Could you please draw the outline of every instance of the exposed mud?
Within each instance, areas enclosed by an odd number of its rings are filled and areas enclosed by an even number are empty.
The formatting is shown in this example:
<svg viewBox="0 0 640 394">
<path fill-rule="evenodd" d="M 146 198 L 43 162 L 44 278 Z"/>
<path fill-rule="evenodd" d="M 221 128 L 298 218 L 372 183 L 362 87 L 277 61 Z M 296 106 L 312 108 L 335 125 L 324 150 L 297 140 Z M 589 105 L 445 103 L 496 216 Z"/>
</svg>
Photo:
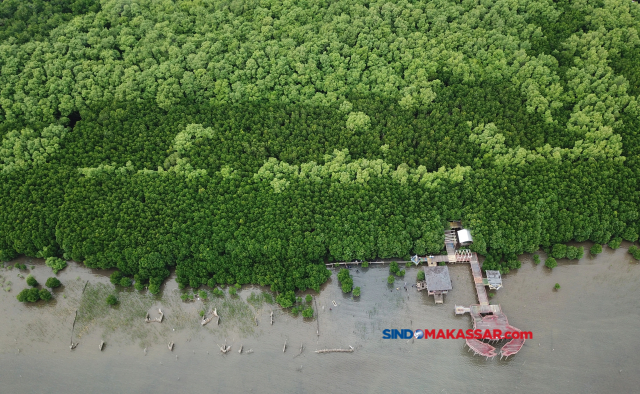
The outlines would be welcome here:
<svg viewBox="0 0 640 394">
<path fill-rule="evenodd" d="M 553 271 L 534 265 L 530 256 L 522 256 L 523 267 L 503 277 L 504 286 L 490 302 L 500 303 L 511 324 L 534 334 L 517 356 L 504 361 L 473 357 L 463 346 L 464 340 L 381 340 L 383 328 L 470 328 L 469 316 L 454 316 L 453 306 L 476 303 L 468 264 L 450 267 L 453 286 L 443 305 L 435 305 L 432 298 L 413 289 L 418 268 L 408 267 L 405 279 L 398 279 L 393 286 L 387 284 L 388 268 L 351 269 L 355 284 L 363 290 L 359 299 L 341 293 L 335 272 L 312 304 L 317 310 L 317 320 L 297 317 L 266 301 L 260 287 L 244 287 L 237 297 L 216 298 L 209 293 L 208 299 L 184 302 L 174 278 L 169 279 L 158 296 L 130 289 L 115 288 L 109 282 L 109 271 L 92 270 L 73 262 L 57 275 L 64 286 L 54 291 L 54 300 L 29 305 L 18 302 L 15 297 L 26 285 L 24 278 L 31 272 L 41 284 L 54 273 L 39 259 L 22 258 L 15 261 L 27 264 L 27 271 L 0 269 L 0 392 L 171 392 L 203 389 L 207 392 L 383 392 L 533 392 L 634 392 L 640 383 L 640 353 L 637 348 L 640 285 L 640 266 L 626 251 L 628 243 L 619 250 L 606 250 L 596 258 L 587 256 L 579 262 L 561 261 Z M 215 309 L 221 317 L 219 326 L 214 321 L 202 327 L 200 313 Z M 342 348 L 355 347 L 354 353 L 315 354 L 314 350 Z M 163 323 L 144 323 L 147 311 L 152 319 L 159 316 L 158 308 L 164 313 Z M 78 314 L 72 339 L 80 345 L 70 351 L 71 330 L 76 310 Z M 105 300 L 112 293 L 120 299 L 119 305 L 111 308 Z M 226 342 L 233 349 L 223 356 L 218 348 Z M 168 342 L 176 343 L 173 351 L 168 350 Z M 270 324 L 270 312 L 274 311 L 274 325 Z M 562 285 L 559 291 L 552 290 L 555 283 Z M 281 351 L 286 340 L 287 352 Z"/>
</svg>

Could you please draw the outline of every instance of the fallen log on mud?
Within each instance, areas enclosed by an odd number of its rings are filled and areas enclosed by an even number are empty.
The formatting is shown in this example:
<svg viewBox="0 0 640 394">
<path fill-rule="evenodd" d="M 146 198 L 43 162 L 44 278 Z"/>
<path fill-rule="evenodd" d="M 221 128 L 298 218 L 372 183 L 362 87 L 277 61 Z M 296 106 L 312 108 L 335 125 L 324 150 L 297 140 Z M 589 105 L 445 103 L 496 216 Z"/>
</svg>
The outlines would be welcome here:
<svg viewBox="0 0 640 394">
<path fill-rule="evenodd" d="M 204 315 L 201 324 L 203 326 L 209 323 L 214 317 L 217 318 L 217 323 L 219 326 L 219 316 L 217 313 L 217 309 L 218 308 L 214 309 L 213 314 L 208 318 L 207 319 L 205 314 L 205 317 Z M 208 312 L 211 313 L 211 311 Z"/>
<path fill-rule="evenodd" d="M 349 346 L 349 349 L 328 349 L 316 350 L 315 353 L 322 353 L 341 352 L 345 352 L 350 353 L 354 351 L 354 348 L 351 346 Z"/>
<path fill-rule="evenodd" d="M 226 343 L 226 339 L 225 341 L 225 345 L 221 346 L 218 344 L 219 347 L 221 352 L 224 354 L 225 354 L 231 350 L 231 346 L 227 346 Z"/>
<path fill-rule="evenodd" d="M 71 336 L 70 342 L 72 346 L 73 344 L 73 337 L 74 329 L 77 318 L 78 310 L 76 310 L 75 313 L 74 322 L 73 320 Z M 74 348 L 76 347 L 72 347 L 72 349 Z"/>
<path fill-rule="evenodd" d="M 287 340 L 286 339 L 283 347 L 283 354 L 286 350 Z"/>
<path fill-rule="evenodd" d="M 100 345 L 99 346 L 99 350 L 102 351 L 104 346 L 104 341 L 101 341 Z"/>
<path fill-rule="evenodd" d="M 316 297 L 314 297 L 314 302 L 316 313 L 317 331 L 317 335 L 319 338 L 319 312 L 317 304 Z M 324 305 L 323 308 L 324 310 Z"/>
<path fill-rule="evenodd" d="M 154 319 L 150 319 L 148 311 L 145 320 L 146 323 L 155 322 L 161 323 L 163 319 L 163 312 L 159 308 L 160 317 Z"/>
<path fill-rule="evenodd" d="M 273 325 L 273 320 L 274 322 L 273 317 L 273 312 L 272 310 L 270 315 L 271 319 L 271 325 Z"/>
</svg>

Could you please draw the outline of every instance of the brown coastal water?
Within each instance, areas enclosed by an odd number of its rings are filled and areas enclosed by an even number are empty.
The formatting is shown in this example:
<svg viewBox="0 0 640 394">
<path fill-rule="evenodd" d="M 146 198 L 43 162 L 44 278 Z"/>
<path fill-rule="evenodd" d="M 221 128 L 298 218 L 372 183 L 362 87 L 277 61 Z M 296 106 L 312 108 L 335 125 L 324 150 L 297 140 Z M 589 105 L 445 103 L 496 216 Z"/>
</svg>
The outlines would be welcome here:
<svg viewBox="0 0 640 394">
<path fill-rule="evenodd" d="M 533 264 L 530 256 L 522 256 L 522 268 L 503 277 L 504 286 L 491 301 L 500 304 L 514 327 L 533 332 L 534 339 L 527 341 L 520 353 L 506 361 L 488 360 L 468 353 L 463 340 L 382 340 L 383 328 L 470 328 L 470 316 L 454 316 L 453 306 L 476 303 L 469 265 L 450 266 L 453 288 L 441 306 L 425 294 L 403 289 L 404 279 L 392 287 L 387 284 L 388 268 L 351 269 L 355 284 L 363 289 L 359 301 L 341 293 L 335 273 L 317 297 L 318 320 L 305 321 L 269 304 L 244 302 L 252 292 L 260 294 L 261 288 L 244 287 L 238 297 L 183 303 L 175 281 L 170 279 L 158 298 L 131 290 L 120 290 L 120 306 L 112 310 L 103 301 L 114 290 L 107 279 L 110 272 L 92 270 L 73 262 L 57 275 L 65 287 L 55 291 L 53 301 L 31 305 L 20 304 L 14 297 L 27 284 L 16 275 L 21 271 L 2 269 L 0 283 L 11 281 L 11 292 L 0 291 L 0 393 L 169 392 L 198 391 L 208 393 L 312 393 L 323 392 L 378 393 L 401 392 L 452 393 L 558 392 L 565 393 L 637 393 L 640 382 L 640 315 L 640 266 L 627 252 L 628 244 L 615 251 L 607 249 L 596 258 L 586 257 L 578 262 L 561 261 L 553 271 Z M 39 260 L 24 258 L 17 260 L 35 268 L 29 271 L 42 283 L 53 273 Z M 200 326 L 198 311 L 216 307 L 221 317 L 220 325 Z M 314 349 L 344 348 L 352 345 L 355 353 L 313 354 Z M 162 324 L 143 322 L 147 310 L 155 318 L 159 306 L 166 315 Z M 74 332 L 75 351 L 68 348 L 76 308 L 79 312 Z M 417 267 L 407 268 L 406 280 L 409 285 L 415 282 Z M 217 347 L 226 341 L 233 349 L 223 356 Z M 274 310 L 275 324 L 269 325 L 269 311 Z M 237 354 L 240 345 L 254 353 Z M 173 353 L 167 349 L 168 341 L 176 342 Z M 102 353 L 97 347 L 102 339 L 107 343 Z M 557 281 L 562 286 L 558 292 L 551 289 Z M 305 350 L 298 357 L 301 343 Z M 281 351 L 286 340 L 287 352 Z"/>
</svg>

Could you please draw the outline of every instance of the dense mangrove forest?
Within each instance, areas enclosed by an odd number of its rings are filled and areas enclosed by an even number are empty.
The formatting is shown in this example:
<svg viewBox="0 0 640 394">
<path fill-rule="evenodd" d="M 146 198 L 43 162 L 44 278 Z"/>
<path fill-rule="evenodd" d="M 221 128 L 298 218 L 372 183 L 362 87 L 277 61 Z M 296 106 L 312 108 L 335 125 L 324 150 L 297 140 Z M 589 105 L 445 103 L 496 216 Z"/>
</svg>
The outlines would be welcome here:
<svg viewBox="0 0 640 394">
<path fill-rule="evenodd" d="M 393 2 L 370 0 L 9 0 L 0 2 L 0 258 L 6 260 L 21 255 L 79 261 L 92 268 L 114 269 L 155 293 L 173 268 L 182 287 L 256 283 L 293 297 L 293 290 L 318 288 L 330 277 L 325 261 L 368 260 L 439 252 L 443 246 L 443 222 L 460 218 L 474 236 L 473 250 L 488 257 L 485 266 L 506 272 L 519 266 L 517 255 L 575 240 L 604 244 L 612 240 L 637 241 L 639 229 L 640 147 L 640 7 L 630 0 L 402 0 Z"/>
</svg>

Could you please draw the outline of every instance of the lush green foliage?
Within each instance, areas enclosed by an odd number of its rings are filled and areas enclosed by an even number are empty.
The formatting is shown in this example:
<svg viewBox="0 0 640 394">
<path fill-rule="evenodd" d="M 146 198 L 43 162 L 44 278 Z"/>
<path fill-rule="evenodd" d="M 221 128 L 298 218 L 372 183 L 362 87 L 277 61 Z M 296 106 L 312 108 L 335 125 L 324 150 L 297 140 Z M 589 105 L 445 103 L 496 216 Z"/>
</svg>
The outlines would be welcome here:
<svg viewBox="0 0 640 394">
<path fill-rule="evenodd" d="M 295 293 L 291 290 L 284 293 L 277 294 L 276 301 L 282 308 L 288 308 L 294 305 L 296 300 Z"/>
<path fill-rule="evenodd" d="M 612 238 L 608 243 L 609 248 L 613 249 L 614 250 L 619 248 L 622 242 L 622 238 L 620 237 L 614 237 L 616 238 Z"/>
<path fill-rule="evenodd" d="M 302 316 L 305 318 L 312 318 L 314 314 L 314 310 L 310 307 L 306 307 L 302 312 Z"/>
<path fill-rule="evenodd" d="M 106 299 L 107 304 L 112 306 L 117 305 L 119 301 L 116 296 L 112 294 L 113 295 L 109 295 Z"/>
<path fill-rule="evenodd" d="M 173 267 L 181 288 L 253 283 L 272 287 L 282 305 L 294 305 L 294 290 L 318 289 L 331 275 L 323 263 L 439 253 L 443 243 L 442 224 L 446 219 L 461 218 L 474 234 L 473 250 L 488 257 L 483 268 L 506 271 L 520 267 L 517 255 L 575 240 L 605 244 L 615 237 L 636 242 L 640 228 L 640 121 L 637 97 L 640 92 L 640 12 L 637 3 L 624 0 L 474 2 L 443 1 L 255 2 L 116 0 L 7 0 L 0 5 L 0 260 L 22 255 L 80 261 L 91 268 L 118 268 L 111 281 L 119 286 L 126 277 L 156 293 Z"/>
<path fill-rule="evenodd" d="M 566 258 L 569 259 L 580 259 L 583 257 L 584 253 L 584 247 L 580 247 L 568 246 L 566 250 Z"/>
<path fill-rule="evenodd" d="M 34 40 L 42 40 L 46 38 L 51 30 L 73 18 L 73 16 L 90 12 L 97 12 L 100 8 L 100 2 L 96 0 L 3 0 L 0 4 L 0 41 L 23 43 Z"/>
<path fill-rule="evenodd" d="M 554 286 L 555 291 L 556 290 L 558 290 L 562 287 L 558 284 L 560 283 L 556 283 Z"/>
<path fill-rule="evenodd" d="M 119 283 L 120 286 L 125 287 L 130 287 L 132 284 L 132 279 L 127 277 L 122 277 Z"/>
<path fill-rule="evenodd" d="M 237 295 L 237 289 L 234 287 L 230 287 L 229 290 L 229 294 L 233 296 Z"/>
<path fill-rule="evenodd" d="M 54 274 L 56 274 L 67 266 L 67 262 L 65 260 L 55 257 L 48 257 L 45 261 L 46 265 L 53 269 Z"/>
<path fill-rule="evenodd" d="M 57 288 L 61 286 L 61 282 L 55 277 L 51 277 L 49 278 L 48 278 L 45 284 L 46 287 L 53 288 Z"/>
<path fill-rule="evenodd" d="M 365 261 L 363 261 L 361 265 L 363 269 L 364 268 L 368 268 L 369 266 L 369 262 Z"/>
<path fill-rule="evenodd" d="M 590 248 L 590 253 L 592 256 L 596 256 L 596 255 L 601 253 L 602 251 L 602 245 L 597 243 Z"/>
<path fill-rule="evenodd" d="M 400 270 L 397 262 L 391 262 L 389 266 L 389 270 L 391 274 L 398 275 Z"/>
<path fill-rule="evenodd" d="M 50 291 L 46 289 L 40 289 L 39 291 L 39 295 L 40 299 L 47 301 L 51 299 L 52 297 L 52 295 Z"/>
<path fill-rule="evenodd" d="M 361 294 L 361 289 L 360 287 L 356 287 L 353 289 L 353 293 L 352 293 L 354 297 L 359 297 Z"/>
<path fill-rule="evenodd" d="M 565 258 L 567 255 L 567 246 L 563 244 L 556 244 L 554 245 L 553 246 L 552 251 L 551 253 L 554 258 L 558 259 Z"/>
<path fill-rule="evenodd" d="M 307 294 L 305 298 L 306 303 L 311 303 L 313 299 L 313 297 L 309 294 Z"/>
<path fill-rule="evenodd" d="M 389 275 L 387 280 L 388 284 L 394 284 L 395 280 L 395 276 L 393 275 Z"/>
<path fill-rule="evenodd" d="M 557 266 L 557 262 L 555 258 L 551 257 L 548 257 L 545 262 L 545 266 L 550 269 L 552 269 L 556 267 Z"/>
<path fill-rule="evenodd" d="M 538 265 L 539 263 L 540 265 L 540 258 L 538 254 L 534 254 L 533 256 L 533 260 L 534 264 Z"/>
<path fill-rule="evenodd" d="M 110 282 L 115 285 L 120 285 L 120 283 L 123 278 L 123 277 L 120 271 L 114 271 L 110 276 Z"/>
<path fill-rule="evenodd" d="M 425 272 L 421 269 L 420 269 L 417 274 L 417 276 L 416 280 L 419 281 L 424 281 L 425 279 Z"/>
<path fill-rule="evenodd" d="M 17 296 L 18 301 L 23 302 L 36 302 L 41 299 L 40 298 L 41 294 L 39 289 L 35 288 L 30 288 L 26 289 L 23 289 Z"/>
<path fill-rule="evenodd" d="M 39 284 L 35 278 L 32 275 L 28 275 L 26 279 L 26 282 L 29 286 L 34 287 L 38 286 Z"/>
<path fill-rule="evenodd" d="M 640 248 L 634 245 L 633 245 L 629 247 L 629 252 L 636 260 L 640 260 Z"/>
<path fill-rule="evenodd" d="M 221 289 L 217 288 L 216 288 L 212 290 L 212 294 L 217 297 L 224 297 L 224 293 Z"/>
<path fill-rule="evenodd" d="M 342 291 L 345 293 L 348 293 L 352 291 L 353 285 L 353 280 L 348 269 L 343 269 L 339 270 L 338 277 L 338 281 L 340 282 Z"/>
</svg>

